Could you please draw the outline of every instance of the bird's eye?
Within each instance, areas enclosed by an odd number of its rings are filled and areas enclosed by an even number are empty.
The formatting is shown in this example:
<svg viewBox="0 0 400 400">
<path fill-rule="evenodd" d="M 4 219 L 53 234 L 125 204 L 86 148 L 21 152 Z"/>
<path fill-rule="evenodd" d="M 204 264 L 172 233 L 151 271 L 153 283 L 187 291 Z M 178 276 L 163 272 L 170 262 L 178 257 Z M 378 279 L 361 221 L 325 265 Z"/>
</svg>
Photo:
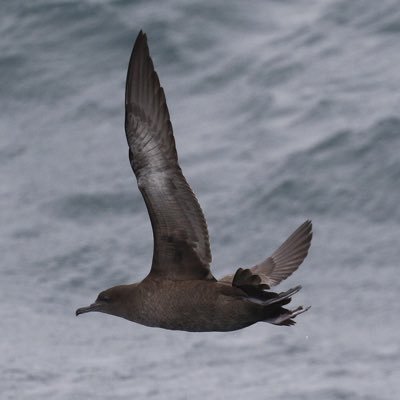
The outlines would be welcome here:
<svg viewBox="0 0 400 400">
<path fill-rule="evenodd" d="M 99 301 L 108 302 L 110 299 L 107 295 L 101 294 L 98 297 L 98 299 Z"/>
</svg>

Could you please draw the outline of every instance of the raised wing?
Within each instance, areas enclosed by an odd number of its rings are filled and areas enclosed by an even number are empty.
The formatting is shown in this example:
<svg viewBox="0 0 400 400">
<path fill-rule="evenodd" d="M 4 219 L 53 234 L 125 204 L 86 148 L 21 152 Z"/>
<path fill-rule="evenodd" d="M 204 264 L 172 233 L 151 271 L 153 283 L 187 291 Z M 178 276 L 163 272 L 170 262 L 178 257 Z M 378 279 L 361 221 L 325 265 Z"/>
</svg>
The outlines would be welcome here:
<svg viewBox="0 0 400 400">
<path fill-rule="evenodd" d="M 289 277 L 299 266 L 304 260 L 308 253 L 311 244 L 312 234 L 312 223 L 308 220 L 295 230 L 283 244 L 269 257 L 259 264 L 249 269 L 239 269 L 236 274 L 228 275 L 221 279 L 222 282 L 231 283 L 234 279 L 242 285 L 255 285 L 261 288 L 265 285 L 269 287 L 277 285 L 283 280 Z"/>
<path fill-rule="evenodd" d="M 152 225 L 154 240 L 154 247 L 151 273 L 167 279 L 177 280 L 196 279 L 213 279 L 209 267 L 211 256 L 207 226 L 203 213 L 195 196 L 183 175 L 178 161 L 172 127 L 164 93 L 153 65 L 149 52 L 146 35 L 141 31 L 136 39 L 130 60 L 127 77 L 125 107 L 126 107 L 125 128 L 129 149 L 129 159 L 148 210 Z"/>
</svg>

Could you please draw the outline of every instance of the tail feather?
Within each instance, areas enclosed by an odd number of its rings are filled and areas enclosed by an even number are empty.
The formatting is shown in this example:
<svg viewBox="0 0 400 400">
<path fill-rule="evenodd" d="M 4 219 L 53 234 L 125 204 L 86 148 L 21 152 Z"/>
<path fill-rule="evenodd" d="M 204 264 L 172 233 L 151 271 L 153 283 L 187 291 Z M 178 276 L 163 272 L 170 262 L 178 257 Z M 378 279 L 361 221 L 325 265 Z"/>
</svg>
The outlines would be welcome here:
<svg viewBox="0 0 400 400">
<path fill-rule="evenodd" d="M 302 286 L 299 285 L 293 288 L 292 288 L 285 292 L 277 293 L 266 291 L 259 291 L 253 295 L 249 294 L 250 301 L 264 306 L 268 306 L 277 305 L 281 306 L 287 304 L 291 301 L 291 296 L 292 296 L 301 290 Z"/>
<path fill-rule="evenodd" d="M 256 303 L 262 306 L 263 314 L 262 321 L 271 323 L 275 325 L 291 326 L 295 324 L 294 318 L 308 310 L 311 307 L 306 307 L 300 306 L 292 310 L 284 308 L 285 305 L 291 302 L 292 296 L 301 290 L 301 286 L 300 285 L 281 293 L 265 292 L 275 297 L 268 296 L 270 297 L 266 300 L 261 300 L 260 296 L 254 297 L 248 297 L 252 303 Z"/>
<path fill-rule="evenodd" d="M 291 301 L 291 296 L 292 296 L 301 290 L 302 286 L 300 285 L 299 285 L 295 287 L 288 290 L 289 291 L 279 293 L 277 297 L 266 302 L 264 305 L 266 305 L 266 306 L 278 303 L 282 304 L 285 300 L 289 300 L 290 301 L 284 303 L 286 304 Z"/>
<path fill-rule="evenodd" d="M 282 308 L 280 308 L 273 313 L 264 320 L 264 322 L 273 323 L 271 324 L 278 325 L 291 326 L 295 324 L 294 318 L 310 309 L 310 306 L 309 306 L 305 308 L 303 306 L 299 306 L 299 307 L 293 310 L 289 310 Z"/>
</svg>

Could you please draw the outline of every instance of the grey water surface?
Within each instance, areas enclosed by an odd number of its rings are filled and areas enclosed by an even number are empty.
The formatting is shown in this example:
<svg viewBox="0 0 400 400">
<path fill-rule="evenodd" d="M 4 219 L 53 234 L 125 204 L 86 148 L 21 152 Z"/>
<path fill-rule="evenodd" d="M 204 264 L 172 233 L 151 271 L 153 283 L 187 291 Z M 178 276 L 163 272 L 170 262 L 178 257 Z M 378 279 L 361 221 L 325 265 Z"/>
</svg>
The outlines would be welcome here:
<svg viewBox="0 0 400 400">
<path fill-rule="evenodd" d="M 76 400 L 105 399 L 174 399 L 397 400 L 400 393 L 400 264 L 400 9 L 398 1 L 327 0 L 241 1 L 15 0 L 0 3 L 0 236 L 0 399 Z M 124 79 L 133 42 L 140 28 L 147 32 L 153 59 L 166 92 L 181 165 L 204 210 L 211 234 L 214 273 L 218 278 L 240 266 L 250 266 L 266 257 L 305 219 L 312 218 L 315 234 L 309 256 L 299 270 L 281 286 L 282 290 L 301 283 L 304 287 L 292 303 L 312 305 L 311 310 L 298 318 L 294 329 L 261 323 L 236 333 L 188 333 L 146 328 L 108 315 L 94 313 L 75 318 L 74 310 L 93 301 L 100 290 L 118 284 L 140 280 L 148 273 L 152 252 L 152 235 L 148 216 L 129 165 L 124 129 Z"/>
</svg>

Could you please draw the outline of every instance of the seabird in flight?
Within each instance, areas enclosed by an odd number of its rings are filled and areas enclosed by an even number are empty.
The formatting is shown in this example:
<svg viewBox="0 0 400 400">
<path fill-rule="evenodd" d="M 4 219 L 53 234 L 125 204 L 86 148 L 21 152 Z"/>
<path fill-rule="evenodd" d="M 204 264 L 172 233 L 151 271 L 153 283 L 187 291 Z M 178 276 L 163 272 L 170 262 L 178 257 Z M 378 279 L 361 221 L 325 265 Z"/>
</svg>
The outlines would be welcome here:
<svg viewBox="0 0 400 400">
<path fill-rule="evenodd" d="M 291 275 L 307 256 L 312 237 L 312 221 L 305 221 L 270 257 L 250 268 L 240 268 L 233 274 L 217 280 L 210 271 L 211 255 L 207 226 L 202 210 L 179 165 L 171 123 L 164 92 L 150 56 L 146 36 L 141 30 L 135 42 L 129 64 L 126 83 L 125 113 L 125 128 L 129 151 L 129 160 L 148 210 L 153 231 L 154 243 L 153 258 L 150 272 L 142 282 L 112 287 L 100 293 L 94 303 L 89 306 L 77 309 L 76 315 L 96 311 L 114 315 L 146 326 L 188 331 L 231 331 L 243 328 L 262 321 L 278 325 L 293 325 L 295 317 L 309 309 L 302 307 L 288 310 L 285 306 L 291 301 L 291 297 L 300 290 L 302 286 L 297 286 L 287 291 L 278 293 L 268 290 Z"/>
</svg>

